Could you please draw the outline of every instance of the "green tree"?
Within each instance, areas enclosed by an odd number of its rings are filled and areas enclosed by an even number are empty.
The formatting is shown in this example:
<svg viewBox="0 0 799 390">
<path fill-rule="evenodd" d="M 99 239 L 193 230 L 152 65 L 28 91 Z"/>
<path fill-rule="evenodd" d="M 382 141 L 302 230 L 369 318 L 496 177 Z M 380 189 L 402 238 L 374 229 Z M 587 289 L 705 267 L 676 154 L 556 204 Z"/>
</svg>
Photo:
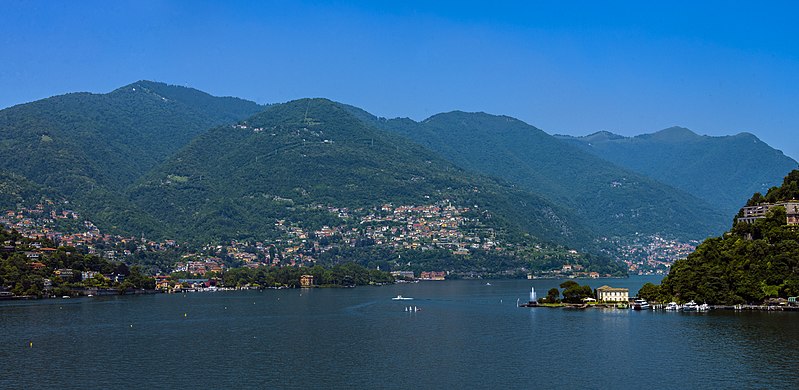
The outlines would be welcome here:
<svg viewBox="0 0 799 390">
<path fill-rule="evenodd" d="M 581 303 L 583 298 L 591 297 L 593 293 L 592 289 L 587 285 L 582 286 L 577 283 L 573 281 L 566 281 L 559 286 L 564 289 L 563 294 L 563 301 L 567 303 Z"/>
<path fill-rule="evenodd" d="M 556 288 L 551 288 L 550 290 L 549 288 L 547 295 L 545 299 L 547 303 L 555 303 L 560 302 L 560 291 Z"/>
<path fill-rule="evenodd" d="M 662 300 L 661 295 L 660 286 L 652 283 L 645 283 L 638 292 L 637 296 L 651 302 L 657 302 Z"/>
</svg>

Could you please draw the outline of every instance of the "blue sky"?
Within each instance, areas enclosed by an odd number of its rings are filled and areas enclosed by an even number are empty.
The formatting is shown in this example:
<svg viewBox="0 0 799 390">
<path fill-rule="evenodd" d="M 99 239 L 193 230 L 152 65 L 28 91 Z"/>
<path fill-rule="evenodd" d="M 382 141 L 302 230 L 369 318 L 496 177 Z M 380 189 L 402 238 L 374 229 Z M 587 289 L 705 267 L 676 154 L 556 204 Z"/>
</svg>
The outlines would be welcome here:
<svg viewBox="0 0 799 390">
<path fill-rule="evenodd" d="M 795 23 L 799 2 L 770 2 L 761 7 L 752 2 L 714 1 L 626 2 L 572 2 L 366 1 L 362 2 L 284 1 L 3 1 L 0 9 L 0 108 L 73 91 L 107 92 L 140 79 L 190 86 L 217 95 L 231 95 L 264 103 L 281 102 L 303 97 L 325 97 L 364 108 L 377 116 L 422 119 L 439 112 L 454 110 L 479 111 L 514 116 L 551 133 L 583 135 L 602 129 L 629 136 L 677 125 L 687 127 L 701 134 L 725 135 L 748 131 L 794 158 L 799 157 L 799 142 L 795 136 L 799 120 L 799 23 Z"/>
</svg>

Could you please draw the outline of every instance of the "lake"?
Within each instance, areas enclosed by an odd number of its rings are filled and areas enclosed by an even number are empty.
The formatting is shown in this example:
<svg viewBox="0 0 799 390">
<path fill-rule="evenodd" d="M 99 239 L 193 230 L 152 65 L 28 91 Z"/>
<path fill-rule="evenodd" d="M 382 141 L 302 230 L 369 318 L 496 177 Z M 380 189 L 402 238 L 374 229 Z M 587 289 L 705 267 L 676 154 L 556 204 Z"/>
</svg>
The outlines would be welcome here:
<svg viewBox="0 0 799 390">
<path fill-rule="evenodd" d="M 489 287 L 485 281 L 450 281 L 345 289 L 300 289 L 169 294 L 0 302 L 0 388 L 394 388 L 738 388 L 796 388 L 799 384 L 799 312 L 728 312 L 692 313 L 594 309 L 580 310 L 516 307 L 517 298 L 526 301 L 532 285 L 541 296 L 562 280 L 492 280 Z M 633 296 L 644 282 L 660 282 L 656 277 L 632 277 L 625 279 L 575 280 L 595 288 L 604 284 L 629 288 Z M 409 301 L 391 301 L 398 294 L 416 299 Z M 404 311 L 414 305 L 419 311 Z"/>
</svg>

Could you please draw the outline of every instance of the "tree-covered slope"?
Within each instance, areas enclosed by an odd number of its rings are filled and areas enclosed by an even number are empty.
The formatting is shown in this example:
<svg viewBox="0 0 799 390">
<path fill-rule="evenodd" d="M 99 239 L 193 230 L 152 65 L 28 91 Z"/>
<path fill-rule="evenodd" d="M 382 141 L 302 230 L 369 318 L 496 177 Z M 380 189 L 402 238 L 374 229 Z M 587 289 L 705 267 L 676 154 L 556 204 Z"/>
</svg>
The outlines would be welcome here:
<svg viewBox="0 0 799 390">
<path fill-rule="evenodd" d="M 759 303 L 768 298 L 799 296 L 799 231 L 796 226 L 789 226 L 786 222 L 786 210 L 782 207 L 773 207 L 766 218 L 757 220 L 753 223 L 736 223 L 729 232 L 720 237 L 708 239 L 699 246 L 696 251 L 685 259 L 676 262 L 660 286 L 648 286 L 644 291 L 648 297 L 662 301 L 675 300 L 683 302 L 691 300 L 715 304 Z M 781 187 L 772 188 L 765 197 L 781 201 L 799 198 L 799 171 L 795 170 L 785 177 Z"/>
<path fill-rule="evenodd" d="M 139 81 L 106 94 L 74 93 L 49 98 L 0 110 L 0 169 L 26 179 L 36 186 L 37 195 L 45 194 L 51 198 L 69 200 L 77 210 L 110 231 L 145 233 L 164 231 L 164 227 L 157 226 L 148 215 L 127 201 L 123 191 L 137 179 L 186 144 L 198 134 L 212 126 L 236 121 L 260 111 L 263 107 L 247 100 L 214 97 L 193 89 L 146 81 Z M 9 197 L 21 191 L 14 190 L 22 182 L 6 174 L 0 178 L 3 188 L 12 191 L 4 195 L 5 202 L 18 201 Z"/>
<path fill-rule="evenodd" d="M 9 172 L 0 170 L 0 209 L 5 210 L 14 209 L 19 205 L 24 205 L 33 202 L 37 202 L 45 193 L 43 189 L 26 178 L 22 176 Z"/>
<path fill-rule="evenodd" d="M 424 205 L 445 199 L 487 211 L 492 226 L 511 235 L 531 235 L 528 240 L 543 240 L 575 245 L 589 242 L 591 237 L 572 214 L 535 195 L 462 170 L 421 146 L 374 127 L 360 120 L 342 105 L 323 99 L 304 99 L 273 106 L 235 126 L 221 126 L 204 133 L 178 153 L 145 177 L 130 192 L 131 199 L 140 207 L 159 217 L 163 223 L 177 227 L 179 238 L 210 241 L 250 237 L 268 237 L 275 233 L 275 221 L 282 219 L 301 222 L 312 227 L 336 223 L 325 206 L 353 208 L 373 207 L 388 203 L 396 205 Z"/>
<path fill-rule="evenodd" d="M 0 132 L 3 136 L 0 146 L 0 168 L 23 175 L 39 184 L 66 195 L 79 197 L 81 192 L 96 186 L 114 189 L 122 189 L 209 127 L 242 119 L 263 109 L 255 103 L 233 98 L 217 98 L 192 89 L 145 81 L 140 81 L 106 94 L 73 93 L 15 106 L 0 111 Z"/>
<path fill-rule="evenodd" d="M 507 180 L 526 190 L 542 195 L 551 201 L 573 209 L 598 235 L 631 236 L 637 234 L 662 234 L 684 239 L 700 239 L 721 231 L 726 218 L 709 204 L 686 193 L 642 175 L 615 165 L 566 142 L 561 141 L 536 128 L 514 118 L 480 113 L 453 112 L 436 115 L 419 123 L 406 119 L 385 120 L 372 117 L 373 123 L 386 129 L 403 135 L 441 154 L 458 166 Z M 359 111 L 360 116 L 367 118 L 368 114 Z"/>
<path fill-rule="evenodd" d="M 687 192 L 720 208 L 728 215 L 734 214 L 743 205 L 740 201 L 755 192 L 764 192 L 770 187 L 779 183 L 784 173 L 797 167 L 797 162 L 748 133 L 720 137 L 700 136 L 688 129 L 674 127 L 651 134 L 628 137 L 602 132 L 583 137 L 557 136 L 587 151 L 623 167 L 648 176 Z"/>
</svg>

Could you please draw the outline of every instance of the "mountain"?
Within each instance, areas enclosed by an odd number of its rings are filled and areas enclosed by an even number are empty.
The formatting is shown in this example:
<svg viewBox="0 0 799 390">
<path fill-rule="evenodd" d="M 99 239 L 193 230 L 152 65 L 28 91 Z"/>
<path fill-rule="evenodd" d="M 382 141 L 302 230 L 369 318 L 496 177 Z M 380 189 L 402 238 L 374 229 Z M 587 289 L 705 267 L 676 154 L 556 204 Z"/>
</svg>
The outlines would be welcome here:
<svg viewBox="0 0 799 390">
<path fill-rule="evenodd" d="M 33 180 L 37 183 L 70 195 L 87 186 L 96 185 L 119 189 L 127 186 L 208 127 L 238 120 L 260 111 L 262 107 L 254 103 L 234 98 L 216 98 L 193 89 L 145 81 L 140 81 L 106 94 L 74 93 L 49 98 L 0 110 L 0 131 L 4 136 L 0 149 L 0 169 L 12 170 Z"/>
<path fill-rule="evenodd" d="M 623 168 L 585 151 L 580 147 L 553 137 L 541 130 L 511 117 L 457 111 L 433 116 L 421 122 L 416 122 L 409 119 L 386 119 L 371 117 L 372 124 L 405 136 L 437 152 L 458 166 L 507 180 L 521 188 L 541 195 L 550 201 L 575 211 L 584 222 L 599 235 L 631 237 L 640 234 L 661 234 L 682 239 L 700 239 L 721 231 L 726 221 L 724 215 L 711 205 L 687 193 L 661 183 L 642 174 Z M 615 139 L 614 135 L 608 133 L 594 135 L 599 139 Z M 364 119 L 369 119 L 367 113 L 350 108 Z"/>
<path fill-rule="evenodd" d="M 653 178 L 689 193 L 719 208 L 727 215 L 732 215 L 744 204 L 740 202 L 754 192 L 764 192 L 778 183 L 785 174 L 798 166 L 797 162 L 748 133 L 719 137 L 701 136 L 686 128 L 674 127 L 651 134 L 646 134 L 633 137 L 625 137 L 606 132 L 602 132 L 583 137 L 557 136 L 559 138 L 595 155 L 618 165 Z"/>
<path fill-rule="evenodd" d="M 128 193 L 137 206 L 160 218 L 160 223 L 177 227 L 177 237 L 215 243 L 223 240 L 278 236 L 275 225 L 282 220 L 299 223 L 309 229 L 340 225 L 343 221 L 327 208 L 356 210 L 373 208 L 390 203 L 394 205 L 424 205 L 443 201 L 483 211 L 482 217 L 491 228 L 512 235 L 530 235 L 535 242 L 545 241 L 574 245 L 590 242 L 590 234 L 573 214 L 560 207 L 533 194 L 463 170 L 421 146 L 363 122 L 343 105 L 324 99 L 303 99 L 273 106 L 239 124 L 217 127 L 204 133 L 140 180 Z"/>
<path fill-rule="evenodd" d="M 631 139 L 604 131 L 584 137 L 554 137 L 515 118 L 478 113 L 452 112 L 435 115 L 419 123 L 406 118 L 380 119 L 363 110 L 324 99 L 304 99 L 264 107 L 242 99 L 215 97 L 194 89 L 141 80 L 106 94 L 72 93 L 0 110 L 0 204 L 6 207 L 46 197 L 62 200 L 106 232 L 207 244 L 236 240 L 262 240 L 301 261 L 302 256 L 342 258 L 357 252 L 360 258 L 400 256 L 391 250 L 399 248 L 407 268 L 419 267 L 426 257 L 446 260 L 438 265 L 466 264 L 473 269 L 553 269 L 566 262 L 579 262 L 625 239 L 653 238 L 700 239 L 721 232 L 726 222 L 721 195 L 698 195 L 697 168 L 686 174 L 690 162 L 700 161 L 704 174 L 733 182 L 751 182 L 757 174 L 740 166 L 733 172 L 721 165 L 749 161 L 757 170 L 766 150 L 784 157 L 749 134 L 734 135 L 725 145 L 700 144 L 708 139 L 678 127 Z M 650 146 L 627 161 L 616 161 L 598 152 L 629 144 Z M 414 219 L 394 220 L 390 212 L 416 213 Z M 682 150 L 693 144 L 706 153 L 700 157 Z M 637 170 L 627 166 L 636 162 L 660 171 Z M 677 186 L 675 179 L 690 175 L 692 180 Z M 416 239 L 423 233 L 425 245 L 412 242 Z M 722 160 L 724 153 L 742 158 Z M 608 262 L 607 273 L 617 272 Z M 385 245 L 383 239 L 403 245 Z M 750 158 L 746 150 L 759 151 Z M 664 169 L 671 161 L 676 169 Z"/>
<path fill-rule="evenodd" d="M 41 187 L 43 191 L 54 197 L 72 199 L 77 209 L 101 223 L 105 217 L 108 225 L 126 224 L 116 218 L 127 213 L 114 210 L 128 210 L 127 215 L 139 214 L 121 195 L 121 191 L 209 127 L 242 119 L 264 109 L 255 103 L 240 99 L 215 97 L 194 89 L 146 81 L 139 81 L 106 94 L 74 93 L 49 98 L 0 110 L 0 133 L 4 134 L 0 146 L 0 168 Z"/>
</svg>

